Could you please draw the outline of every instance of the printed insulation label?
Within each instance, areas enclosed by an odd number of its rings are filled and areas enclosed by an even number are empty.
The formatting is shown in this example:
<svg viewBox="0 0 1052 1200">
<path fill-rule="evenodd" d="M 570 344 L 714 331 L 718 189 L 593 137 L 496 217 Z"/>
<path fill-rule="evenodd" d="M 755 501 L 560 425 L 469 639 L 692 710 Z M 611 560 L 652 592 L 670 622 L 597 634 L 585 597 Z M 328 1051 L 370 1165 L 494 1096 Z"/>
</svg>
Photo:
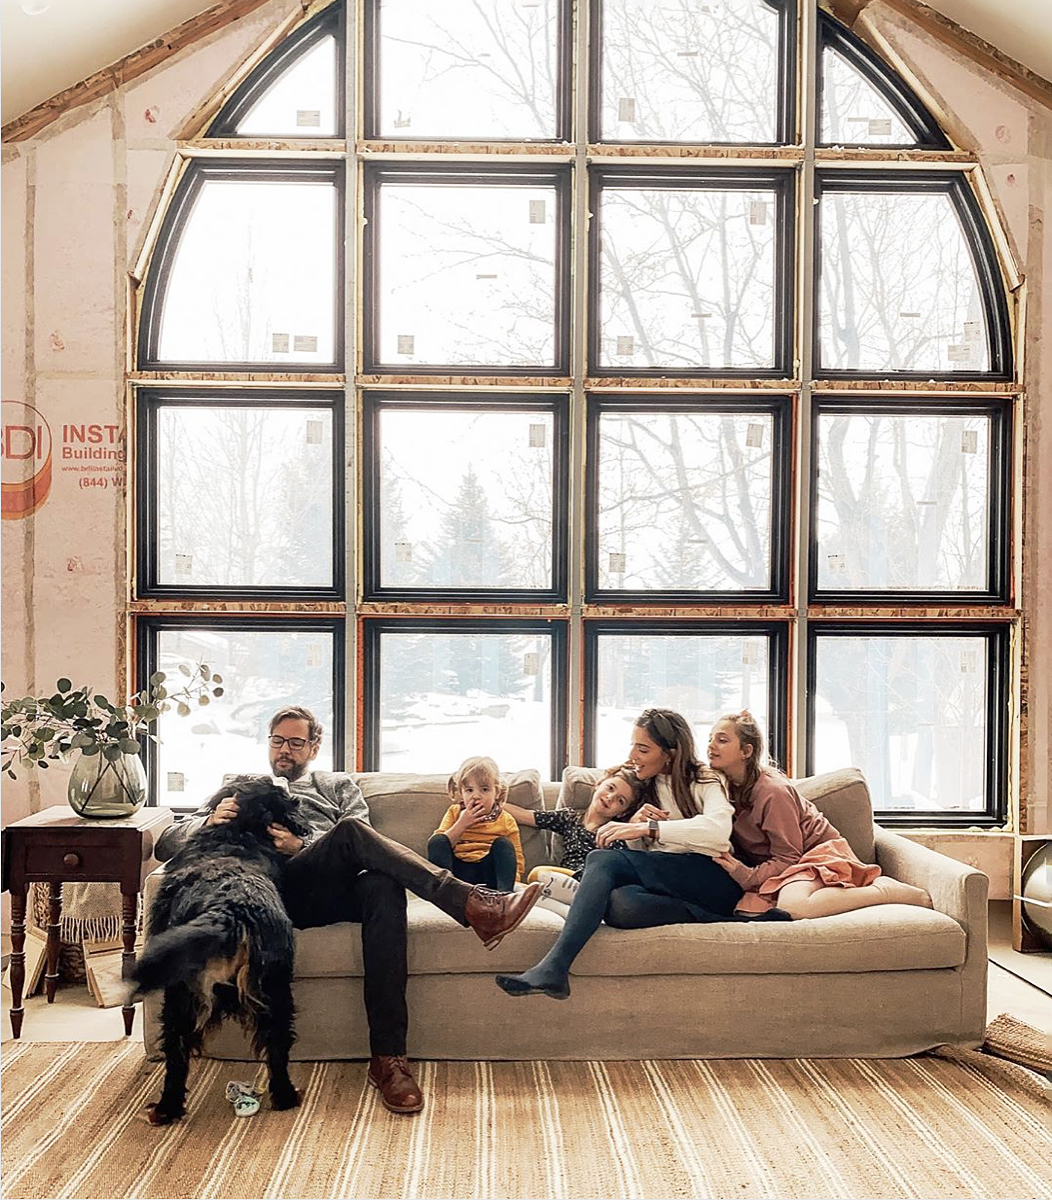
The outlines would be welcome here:
<svg viewBox="0 0 1052 1200">
<path fill-rule="evenodd" d="M 54 432 L 43 413 L 22 401 L 2 401 L 3 425 L 0 434 L 0 460 L 2 464 L 2 515 L 4 520 L 24 519 L 38 511 L 51 495 L 56 469 L 80 490 L 105 490 L 124 486 L 127 454 L 124 432 L 119 424 L 98 422 L 66 422 Z"/>
</svg>

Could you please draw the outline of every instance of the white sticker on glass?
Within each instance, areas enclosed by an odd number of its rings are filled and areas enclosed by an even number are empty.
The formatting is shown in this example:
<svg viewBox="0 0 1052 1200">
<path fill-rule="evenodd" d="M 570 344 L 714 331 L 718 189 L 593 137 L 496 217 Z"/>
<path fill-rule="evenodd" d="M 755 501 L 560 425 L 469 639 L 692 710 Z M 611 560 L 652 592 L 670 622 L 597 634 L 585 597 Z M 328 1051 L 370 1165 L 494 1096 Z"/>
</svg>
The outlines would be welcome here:
<svg viewBox="0 0 1052 1200">
<path fill-rule="evenodd" d="M 971 674 L 976 672 L 979 667 L 979 649 L 974 647 L 963 649 L 960 653 L 960 672 L 966 674 Z"/>
<path fill-rule="evenodd" d="M 311 642 L 306 644 L 305 649 L 305 656 L 307 668 L 320 668 L 323 664 L 323 650 L 321 644 Z"/>
<path fill-rule="evenodd" d="M 759 448 L 763 446 L 765 429 L 763 424 L 757 423 L 751 423 L 747 426 L 746 441 L 746 446 L 752 448 Z"/>
<path fill-rule="evenodd" d="M 749 209 L 749 224 L 757 226 L 766 225 L 768 218 L 768 205 L 766 201 L 762 200 L 755 200 L 750 202 Z"/>
<path fill-rule="evenodd" d="M 185 789 L 185 777 L 182 772 L 166 772 L 166 789 L 169 793 L 176 792 L 183 792 Z"/>
<path fill-rule="evenodd" d="M 536 652 L 529 652 L 524 655 L 523 666 L 524 674 L 531 676 L 535 676 L 539 674 L 540 668 L 540 654 Z"/>
<path fill-rule="evenodd" d="M 636 119 L 636 102 L 634 98 L 620 98 L 618 101 L 618 118 L 619 122 L 630 123 L 634 123 Z"/>
<path fill-rule="evenodd" d="M 627 564 L 627 557 L 625 553 L 611 552 L 608 557 L 608 569 L 611 574 L 624 574 Z"/>
<path fill-rule="evenodd" d="M 288 353 L 290 348 L 290 338 L 288 333 L 272 333 L 272 353 Z"/>
<path fill-rule="evenodd" d="M 485 280 L 495 280 L 498 278 L 498 274 L 494 273 L 476 273 L 476 281 Z"/>
<path fill-rule="evenodd" d="M 918 311 L 902 311 L 898 314 L 901 318 L 910 319 L 919 319 L 922 314 Z"/>
<path fill-rule="evenodd" d="M 759 661 L 759 646 L 753 642 L 744 642 L 742 648 L 741 661 L 743 665 L 756 665 Z"/>
<path fill-rule="evenodd" d="M 709 319 L 713 316 L 711 313 L 702 311 L 695 311 L 691 313 L 692 319 Z"/>
<path fill-rule="evenodd" d="M 882 136 L 890 136 L 892 132 L 892 122 L 890 118 L 885 118 L 881 119 L 868 119 L 868 134 L 873 137 Z"/>
<path fill-rule="evenodd" d="M 529 201 L 529 223 L 534 224 L 545 224 L 546 220 L 546 201 L 542 199 L 533 199 Z"/>
<path fill-rule="evenodd" d="M 846 564 L 845 557 L 840 554 L 831 554 L 827 556 L 828 571 L 833 574 L 842 574 L 846 568 Z"/>
<path fill-rule="evenodd" d="M 949 362 L 954 363 L 971 363 L 973 356 L 973 347 L 967 344 L 950 344 L 947 348 L 947 357 Z"/>
<path fill-rule="evenodd" d="M 190 576 L 193 572 L 193 566 L 192 555 L 188 554 L 181 554 L 177 553 L 175 556 L 175 571 L 176 575 L 185 576 Z"/>
<path fill-rule="evenodd" d="M 531 448 L 544 448 L 546 444 L 547 427 L 543 424 L 534 424 L 529 425 L 529 441 L 528 443 Z"/>
<path fill-rule="evenodd" d="M 318 348 L 318 340 L 316 335 L 295 335 L 293 339 L 293 348 L 295 352 L 302 353 L 316 353 Z"/>
<path fill-rule="evenodd" d="M 963 430 L 961 434 L 961 449 L 962 453 L 973 454 L 977 453 L 978 445 L 978 430 Z"/>
<path fill-rule="evenodd" d="M 313 128 L 320 127 L 321 123 L 321 110 L 296 110 L 296 126 L 302 128 Z"/>
<path fill-rule="evenodd" d="M 412 561 L 412 543 L 403 541 L 394 543 L 395 557 L 396 562 L 408 563 Z"/>
<path fill-rule="evenodd" d="M 324 425 L 323 421 L 316 419 L 308 419 L 306 423 L 306 443 L 312 445 L 320 445 L 323 441 Z"/>
<path fill-rule="evenodd" d="M 618 336 L 616 340 L 616 355 L 624 357 L 634 355 L 634 338 L 631 336 Z"/>
<path fill-rule="evenodd" d="M 400 110 L 398 110 L 393 123 L 394 128 L 408 128 L 411 124 L 411 114 L 405 114 Z"/>
<path fill-rule="evenodd" d="M 967 321 L 963 323 L 963 334 L 966 341 L 979 341 L 982 335 L 983 324 L 978 321 Z"/>
<path fill-rule="evenodd" d="M 397 335 L 397 353 L 400 355 L 412 356 L 414 352 L 415 335 Z"/>
</svg>

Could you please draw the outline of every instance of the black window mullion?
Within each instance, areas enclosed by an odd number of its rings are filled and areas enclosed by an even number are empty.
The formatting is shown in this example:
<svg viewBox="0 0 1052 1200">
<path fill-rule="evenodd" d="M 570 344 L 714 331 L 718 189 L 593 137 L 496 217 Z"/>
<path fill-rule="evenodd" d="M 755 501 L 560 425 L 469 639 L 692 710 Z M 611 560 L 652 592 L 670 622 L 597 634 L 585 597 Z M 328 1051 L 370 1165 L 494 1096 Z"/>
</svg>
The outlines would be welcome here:
<svg viewBox="0 0 1052 1200">
<path fill-rule="evenodd" d="M 776 763 L 786 763 L 788 747 L 788 669 L 789 627 L 787 622 L 756 620 L 618 620 L 597 619 L 584 621 L 584 703 L 583 756 L 592 762 L 596 758 L 599 641 L 604 635 L 627 636 L 697 637 L 712 636 L 766 636 L 768 641 L 767 722 L 766 732 L 770 756 Z M 650 697 L 649 704 L 662 706 L 667 704 L 667 697 Z M 697 752 L 704 759 L 704 745 L 696 745 Z M 714 713 L 714 720 L 723 714 Z"/>
<path fill-rule="evenodd" d="M 208 127 L 204 137 L 230 139 L 241 137 L 236 128 L 244 117 L 301 55 L 329 35 L 336 41 L 336 63 L 334 96 L 336 127 L 333 137 L 342 139 L 345 112 L 346 48 L 346 24 L 345 3 L 338 1 L 308 20 L 279 44 L 237 88 Z M 275 132 L 270 134 L 252 134 L 253 138 L 289 138 L 289 133 Z"/>
<path fill-rule="evenodd" d="M 343 163 L 309 158 L 276 160 L 260 159 L 196 159 L 188 164 L 162 222 L 144 290 L 137 339 L 137 363 L 140 370 L 176 369 L 189 374 L 206 374 L 218 371 L 256 371 L 262 373 L 324 373 L 344 370 L 344 339 L 343 298 L 346 293 L 344 219 L 345 171 Z M 183 235 L 201 189 L 209 181 L 246 183 L 259 182 L 318 182 L 331 184 L 335 192 L 333 245 L 336 262 L 333 284 L 333 359 L 332 363 L 215 360 L 198 362 L 166 361 L 160 357 L 159 344 L 165 298 Z"/>
<path fill-rule="evenodd" d="M 790 487 L 792 446 L 792 405 L 789 396 L 732 397 L 713 394 L 644 396 L 625 394 L 614 396 L 592 393 L 588 398 L 586 484 L 586 602 L 627 602 L 635 604 L 665 604 L 678 602 L 741 603 L 753 601 L 788 602 L 792 520 Z M 686 414 L 711 412 L 769 415 L 772 419 L 772 462 L 770 587 L 738 591 L 706 589 L 637 591 L 629 589 L 601 589 L 599 585 L 599 486 L 601 445 L 600 426 L 603 414 L 622 412 Z"/>
<path fill-rule="evenodd" d="M 458 375 L 532 378 L 568 374 L 570 359 L 571 237 L 570 214 L 572 171 L 570 166 L 517 165 L 484 163 L 468 164 L 436 161 L 423 164 L 395 165 L 380 163 L 365 165 L 363 196 L 365 227 L 362 258 L 362 284 L 363 370 L 365 374 Z M 555 236 L 554 354 L 552 363 L 527 366 L 448 363 L 411 365 L 382 362 L 379 340 L 379 249 L 383 231 L 380 216 L 380 193 L 385 184 L 415 184 L 427 186 L 451 185 L 485 187 L 537 185 L 554 188 L 556 203 Z"/>
<path fill-rule="evenodd" d="M 819 47 L 817 101 L 820 129 L 824 103 L 824 49 L 835 51 L 868 82 L 872 85 L 914 135 L 915 141 L 904 146 L 883 142 L 875 145 L 880 149 L 919 148 L 938 150 L 951 150 L 950 143 L 932 116 L 904 79 L 890 69 L 863 41 L 823 10 L 818 11 Z M 875 143 L 851 143 L 838 139 L 836 143 L 818 143 L 822 145 L 855 145 L 872 148 Z"/>
<path fill-rule="evenodd" d="M 1010 499 L 1012 428 L 1012 402 L 978 397 L 964 399 L 906 397 L 879 402 L 858 398 L 816 396 L 812 399 L 810 502 L 810 527 L 808 533 L 808 591 L 811 601 L 826 603 L 891 603 L 907 605 L 970 604 L 1008 604 L 1010 597 L 1011 510 Z M 981 590 L 911 590 L 870 588 L 860 589 L 818 588 L 819 549 L 818 544 L 819 431 L 821 415 L 840 413 L 849 416 L 898 416 L 912 414 L 919 416 L 985 416 L 990 421 L 990 453 L 988 487 L 988 547 L 987 560 L 988 588 Z"/>
<path fill-rule="evenodd" d="M 137 398 L 139 432 L 137 449 L 136 524 L 137 595 L 144 598 L 231 600 L 242 598 L 273 601 L 290 600 L 343 600 L 345 588 L 345 506 L 343 392 L 294 392 L 273 388 L 253 390 L 225 389 L 164 389 L 142 388 Z M 277 583 L 270 585 L 203 586 L 162 584 L 158 582 L 158 507 L 157 418 L 163 408 L 200 408 L 208 410 L 231 408 L 288 410 L 295 409 L 328 409 L 332 420 L 331 468 L 332 472 L 332 584 L 324 587 L 289 587 Z"/>
<path fill-rule="evenodd" d="M 568 581 L 568 449 L 569 437 L 568 398 L 565 394 L 541 393 L 530 395 L 461 392 L 457 394 L 429 394 L 370 391 L 363 394 L 362 499 L 363 527 L 363 599 L 370 601 L 435 601 L 524 602 L 545 603 L 566 601 Z M 551 586 L 541 589 L 491 588 L 393 587 L 382 584 L 381 537 L 382 497 L 379 426 L 380 414 L 386 410 L 405 410 L 468 412 L 550 412 L 553 423 L 552 484 L 552 563 Z"/>
<path fill-rule="evenodd" d="M 135 689 L 140 692 L 147 687 L 150 678 L 158 669 L 158 635 L 164 631 L 190 631 L 196 629 L 220 633 L 272 631 L 320 632 L 331 636 L 333 649 L 332 678 L 333 729 L 324 731 L 331 744 L 334 770 L 344 769 L 345 723 L 344 684 L 345 678 L 345 622 L 343 616 L 300 615 L 291 613 L 280 615 L 231 615 L 214 613 L 140 615 L 134 619 L 135 671 Z M 141 754 L 147 774 L 149 803 L 156 804 L 158 777 L 157 753 L 148 740 L 143 742 Z M 261 742 L 259 749 L 261 769 L 266 760 L 266 747 Z M 195 807 L 207 798 L 196 797 Z M 228 691 L 232 681 L 223 677 Z"/>
<path fill-rule="evenodd" d="M 791 377 L 793 370 L 795 283 L 795 173 L 792 169 L 704 168 L 687 172 L 678 167 L 641 166 L 637 167 L 593 167 L 590 172 L 589 229 L 588 320 L 587 338 L 589 375 L 643 378 L 667 377 L 749 379 Z M 699 191 L 769 189 L 774 193 L 775 215 L 773 346 L 774 364 L 770 367 L 733 367 L 697 366 L 691 368 L 603 366 L 601 362 L 601 331 L 599 323 L 601 291 L 602 197 L 606 189 L 644 189 L 654 187 Z"/>
<path fill-rule="evenodd" d="M 812 328 L 812 351 L 816 378 L 845 380 L 883 377 L 906 380 L 939 381 L 1011 380 L 1013 376 L 1011 327 L 1003 279 L 993 241 L 975 198 L 962 172 L 879 171 L 874 169 L 817 170 L 815 177 L 814 235 L 814 294 L 820 297 L 823 250 L 821 231 L 822 202 L 825 195 L 840 192 L 865 194 L 926 193 L 948 195 L 961 222 L 961 231 L 974 265 L 982 302 L 990 365 L 987 371 L 917 371 L 869 370 L 823 367 L 821 359 L 821 305 L 815 304 Z"/>
<path fill-rule="evenodd" d="M 388 618 L 366 618 L 362 623 L 362 685 L 363 771 L 378 771 L 381 754 L 381 643 L 384 634 L 441 634 L 482 635 L 498 633 L 515 634 L 543 634 L 551 640 L 551 759 L 548 765 L 552 779 L 559 779 L 567 760 L 567 630 L 565 621 L 528 618 L 474 618 L 452 619 L 418 617 Z"/>
<path fill-rule="evenodd" d="M 880 795 L 872 796 L 874 818 L 883 825 L 893 827 L 934 825 L 959 828 L 990 827 L 1003 825 L 1008 811 L 1009 665 L 1011 630 L 1006 622 L 901 620 L 893 622 L 864 618 L 849 621 L 813 619 L 808 623 L 806 655 L 807 686 L 805 719 L 807 724 L 806 773 L 811 775 L 815 773 L 817 666 L 818 641 L 824 637 L 901 637 L 905 638 L 969 636 L 982 638 L 987 649 L 986 704 L 987 743 L 984 756 L 984 810 L 892 809 L 882 807 Z"/>
</svg>

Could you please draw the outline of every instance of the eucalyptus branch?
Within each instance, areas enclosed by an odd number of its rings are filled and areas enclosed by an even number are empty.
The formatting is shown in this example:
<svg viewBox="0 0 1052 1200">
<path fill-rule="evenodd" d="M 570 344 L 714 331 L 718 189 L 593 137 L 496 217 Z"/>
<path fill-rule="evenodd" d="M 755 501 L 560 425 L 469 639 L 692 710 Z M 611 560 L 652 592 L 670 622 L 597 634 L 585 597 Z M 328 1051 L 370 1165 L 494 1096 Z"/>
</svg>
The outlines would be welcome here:
<svg viewBox="0 0 1052 1200">
<path fill-rule="evenodd" d="M 151 728 L 161 714 L 174 708 L 181 717 L 223 695 L 222 677 L 200 663 L 193 666 L 179 664 L 179 675 L 171 678 L 160 670 L 151 676 L 147 687 L 130 697 L 125 704 L 117 704 L 88 685 L 74 688 L 69 678 L 60 678 L 51 696 L 29 696 L 5 701 L 0 712 L 0 736 L 2 740 L 1 772 L 16 780 L 15 767 L 31 766 L 46 769 L 50 761 L 65 762 L 74 751 L 88 757 L 101 754 L 110 763 L 127 754 L 140 754 L 142 739 L 159 740 Z M 0 682 L 0 691 L 6 691 L 6 685 Z"/>
</svg>

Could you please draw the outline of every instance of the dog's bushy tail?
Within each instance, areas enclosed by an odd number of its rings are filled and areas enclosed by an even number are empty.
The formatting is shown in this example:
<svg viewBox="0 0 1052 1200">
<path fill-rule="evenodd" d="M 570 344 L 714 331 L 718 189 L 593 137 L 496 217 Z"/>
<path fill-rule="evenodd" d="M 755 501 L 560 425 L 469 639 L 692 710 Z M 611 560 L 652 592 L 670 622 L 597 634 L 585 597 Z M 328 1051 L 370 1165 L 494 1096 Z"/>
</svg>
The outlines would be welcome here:
<svg viewBox="0 0 1052 1200">
<path fill-rule="evenodd" d="M 218 911 L 203 913 L 184 924 L 150 937 L 135 964 L 132 975 L 136 997 L 194 978 L 215 958 L 232 956 L 239 940 L 236 923 L 228 913 Z"/>
</svg>

